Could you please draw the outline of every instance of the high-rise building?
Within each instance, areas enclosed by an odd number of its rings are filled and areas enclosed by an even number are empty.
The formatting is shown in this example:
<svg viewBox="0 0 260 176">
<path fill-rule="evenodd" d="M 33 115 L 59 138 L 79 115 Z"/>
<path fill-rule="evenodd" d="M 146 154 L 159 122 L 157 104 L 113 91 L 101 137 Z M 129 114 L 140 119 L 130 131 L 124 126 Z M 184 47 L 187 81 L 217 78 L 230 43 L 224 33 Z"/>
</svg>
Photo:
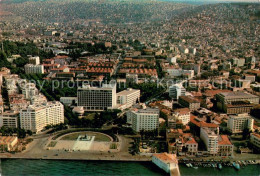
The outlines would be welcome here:
<svg viewBox="0 0 260 176">
<path fill-rule="evenodd" d="M 20 110 L 20 125 L 22 129 L 29 130 L 36 133 L 40 132 L 45 126 L 50 125 L 54 125 L 62 123 L 64 123 L 64 109 L 63 105 L 59 102 L 48 102 L 45 104 L 30 105 L 27 109 Z"/>
<path fill-rule="evenodd" d="M 38 89 L 37 89 L 35 84 L 33 83 L 28 83 L 24 84 L 21 88 L 20 86 L 22 93 L 23 94 L 25 99 L 30 99 L 34 96 L 38 95 L 39 93 Z"/>
<path fill-rule="evenodd" d="M 173 98 L 174 99 L 178 99 L 180 95 L 181 96 L 185 96 L 186 90 L 181 84 L 176 84 L 169 87 L 169 96 Z"/>
<path fill-rule="evenodd" d="M 228 128 L 230 132 L 235 133 L 242 133 L 244 129 L 248 128 L 249 130 L 253 130 L 254 119 L 249 115 L 247 114 L 239 114 L 237 115 L 230 115 L 228 120 L 227 127 Z"/>
<path fill-rule="evenodd" d="M 103 84 L 102 87 L 92 87 L 89 85 L 83 85 L 83 87 L 78 89 L 77 93 L 78 101 L 78 106 L 83 106 L 86 112 L 87 111 L 103 111 L 108 109 L 112 109 L 116 107 L 116 85 L 108 84 Z"/>
<path fill-rule="evenodd" d="M 44 74 L 44 66 L 42 65 L 37 65 L 27 64 L 23 67 L 25 68 L 25 73 L 28 74 Z"/>
<path fill-rule="evenodd" d="M 200 137 L 205 144 L 208 152 L 210 153 L 208 154 L 211 154 L 216 155 L 218 152 L 218 135 L 213 131 L 206 127 L 202 127 L 201 129 L 200 127 Z"/>
<path fill-rule="evenodd" d="M 127 114 L 127 122 L 132 125 L 132 129 L 137 132 L 139 132 L 142 130 L 147 131 L 151 131 L 157 129 L 159 126 L 159 109 L 155 108 L 146 108 L 144 104 L 142 108 L 134 108 L 128 111 Z"/>
<path fill-rule="evenodd" d="M 137 90 L 129 88 L 129 89 L 122 91 L 118 93 L 117 94 L 117 104 L 120 105 L 124 106 L 124 109 L 129 108 L 133 105 L 137 103 L 138 100 L 139 102 L 140 96 L 140 90 Z"/>
</svg>

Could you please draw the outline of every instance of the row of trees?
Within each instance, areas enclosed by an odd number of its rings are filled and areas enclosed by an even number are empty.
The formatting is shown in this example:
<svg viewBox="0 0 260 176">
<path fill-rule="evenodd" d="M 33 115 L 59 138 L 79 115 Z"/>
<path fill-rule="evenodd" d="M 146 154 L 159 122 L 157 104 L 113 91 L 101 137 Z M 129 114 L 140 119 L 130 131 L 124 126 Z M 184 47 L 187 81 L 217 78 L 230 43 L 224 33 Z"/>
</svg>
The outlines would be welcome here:
<svg viewBox="0 0 260 176">
<path fill-rule="evenodd" d="M 0 134 L 1 132 L 2 136 L 11 136 L 15 134 L 16 134 L 18 138 L 25 138 L 27 134 L 30 135 L 32 135 L 32 131 L 28 130 L 27 131 L 23 129 L 17 128 L 10 128 L 3 126 L 0 128 Z"/>
</svg>

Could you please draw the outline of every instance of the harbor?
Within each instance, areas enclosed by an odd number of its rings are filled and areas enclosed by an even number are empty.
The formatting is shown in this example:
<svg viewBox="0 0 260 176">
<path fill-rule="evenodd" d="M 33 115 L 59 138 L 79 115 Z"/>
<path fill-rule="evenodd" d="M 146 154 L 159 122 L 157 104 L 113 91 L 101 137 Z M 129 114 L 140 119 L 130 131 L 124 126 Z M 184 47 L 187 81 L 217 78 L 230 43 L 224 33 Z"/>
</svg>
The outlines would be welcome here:
<svg viewBox="0 0 260 176">
<path fill-rule="evenodd" d="M 16 175 L 19 173 L 19 175 L 55 175 L 55 176 L 62 175 L 80 175 L 103 176 L 108 176 L 112 175 L 125 176 L 139 175 L 150 176 L 163 176 L 168 175 L 163 170 L 155 166 L 152 162 L 146 161 L 142 162 L 118 161 L 90 161 L 68 160 L 44 160 L 6 159 L 2 159 L 0 168 L 2 169 L 1 175 L 7 176 Z M 179 167 L 181 176 L 188 176 L 190 175 L 199 176 L 203 175 L 207 176 L 216 175 L 239 175 L 243 176 L 247 175 L 254 176 L 259 176 L 258 165 L 252 164 L 243 167 L 239 170 L 237 170 L 232 167 L 223 166 L 222 170 L 217 168 L 197 167 L 199 169 L 189 168 L 184 164 L 179 164 Z M 40 174 L 37 171 L 41 170 Z M 21 167 L 17 167 L 18 164 Z"/>
</svg>

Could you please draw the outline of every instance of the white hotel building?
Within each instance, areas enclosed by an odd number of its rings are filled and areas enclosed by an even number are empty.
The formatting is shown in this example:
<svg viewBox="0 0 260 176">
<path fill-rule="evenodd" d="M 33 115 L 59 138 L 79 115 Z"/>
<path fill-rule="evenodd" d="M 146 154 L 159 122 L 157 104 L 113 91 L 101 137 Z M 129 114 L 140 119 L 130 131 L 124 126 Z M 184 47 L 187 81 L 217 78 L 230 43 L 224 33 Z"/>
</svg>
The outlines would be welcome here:
<svg viewBox="0 0 260 176">
<path fill-rule="evenodd" d="M 227 127 L 228 128 L 230 132 L 235 133 L 242 133 L 245 128 L 248 128 L 249 130 L 253 130 L 254 119 L 248 114 L 246 113 L 242 114 L 234 115 L 230 115 L 228 120 Z"/>
<path fill-rule="evenodd" d="M 26 109 L 21 110 L 20 113 L 20 124 L 21 128 L 26 130 L 30 130 L 35 133 L 37 133 L 41 131 L 45 126 L 50 125 L 54 125 L 62 123 L 64 123 L 64 109 L 63 105 L 59 102 L 47 102 L 46 104 L 36 105 L 31 105 Z"/>
<path fill-rule="evenodd" d="M 78 106 L 83 106 L 85 111 L 103 111 L 109 109 L 113 109 L 115 108 L 117 103 L 116 98 L 116 85 L 108 84 L 103 84 L 102 87 L 92 87 L 89 85 L 85 85 L 81 88 L 79 88 L 77 94 L 78 102 Z"/>
<path fill-rule="evenodd" d="M 129 88 L 126 90 L 122 91 L 118 93 L 117 94 L 117 104 L 122 106 L 122 109 L 126 109 L 131 107 L 135 104 L 136 104 L 137 100 L 138 102 L 140 98 L 140 90 L 137 90 Z"/>
<path fill-rule="evenodd" d="M 159 126 L 159 109 L 147 108 L 146 108 L 144 104 L 142 109 L 134 108 L 133 108 L 127 112 L 127 123 L 131 124 L 133 130 L 137 132 L 140 132 L 141 130 L 148 131 L 154 130 L 158 128 Z"/>
</svg>

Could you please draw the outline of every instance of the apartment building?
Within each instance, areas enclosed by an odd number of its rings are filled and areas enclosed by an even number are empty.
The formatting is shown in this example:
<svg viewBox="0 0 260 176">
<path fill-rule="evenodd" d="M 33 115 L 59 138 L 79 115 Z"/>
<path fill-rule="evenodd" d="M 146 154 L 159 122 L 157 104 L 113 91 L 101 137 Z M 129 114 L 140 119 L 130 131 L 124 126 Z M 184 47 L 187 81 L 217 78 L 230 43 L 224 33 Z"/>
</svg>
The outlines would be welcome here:
<svg viewBox="0 0 260 176">
<path fill-rule="evenodd" d="M 117 104 L 116 97 L 116 85 L 108 84 L 103 84 L 102 87 L 92 87 L 89 85 L 83 85 L 83 87 L 78 89 L 77 95 L 78 99 L 78 106 L 83 106 L 86 112 L 87 111 L 103 111 L 108 109 L 112 109 L 116 107 L 116 102 Z"/>
<path fill-rule="evenodd" d="M 41 131 L 46 126 L 51 124 L 54 125 L 61 123 L 64 123 L 64 109 L 63 105 L 59 102 L 47 102 L 46 104 L 36 105 L 31 105 L 26 109 L 24 109 L 20 111 L 20 124 L 21 128 L 26 130 L 30 130 L 35 133 L 37 133 Z"/>
<path fill-rule="evenodd" d="M 228 140 L 228 136 L 226 135 L 219 135 L 218 138 L 218 155 L 221 156 L 232 156 L 233 154 L 233 146 L 229 139 Z"/>
<path fill-rule="evenodd" d="M 260 134 L 258 133 L 251 133 L 250 138 L 250 142 L 255 146 L 259 148 L 260 148 Z"/>
<path fill-rule="evenodd" d="M 180 109 L 176 109 L 173 114 L 173 115 L 176 119 L 181 121 L 183 125 L 187 125 L 190 121 L 190 112 L 189 108 L 182 108 Z"/>
<path fill-rule="evenodd" d="M 210 153 L 208 154 L 216 155 L 218 152 L 218 135 L 213 131 L 206 127 L 202 127 L 201 129 L 200 127 L 200 137 L 206 146 L 207 150 Z"/>
<path fill-rule="evenodd" d="M 138 102 L 140 98 L 140 90 L 137 90 L 129 88 L 126 90 L 122 91 L 118 93 L 117 94 L 117 104 L 120 105 L 124 106 L 124 109 L 129 108 L 133 105 L 137 103 L 135 102 Z"/>
<path fill-rule="evenodd" d="M 230 132 L 235 133 L 242 133 L 244 129 L 248 128 L 249 130 L 253 130 L 254 119 L 248 114 L 240 114 L 236 115 L 230 115 L 228 120 L 227 127 L 228 128 Z"/>
<path fill-rule="evenodd" d="M 134 108 L 128 111 L 127 114 L 127 123 L 131 124 L 133 130 L 137 132 L 140 132 L 141 130 L 148 131 L 154 130 L 158 128 L 159 126 L 159 113 L 160 113 L 159 109 L 155 108 L 146 108 L 146 107 L 144 104 L 143 107 L 139 109 L 138 108 Z"/>
<path fill-rule="evenodd" d="M 27 83 L 21 87 L 22 94 L 23 94 L 25 99 L 30 99 L 35 96 L 39 94 L 39 93 L 38 89 L 37 89 L 35 84 L 33 83 Z"/>
<path fill-rule="evenodd" d="M 191 111 L 195 110 L 199 108 L 200 108 L 200 102 L 196 99 L 190 96 L 179 96 L 178 102 L 181 106 L 189 108 Z"/>
<path fill-rule="evenodd" d="M 2 113 L 1 112 L 0 119 L 0 127 L 4 126 L 10 128 L 18 128 L 19 114 L 19 112 L 17 111 L 6 111 Z"/>
<path fill-rule="evenodd" d="M 220 135 L 216 134 L 214 130 L 211 129 L 206 127 L 203 127 L 201 128 L 200 137 L 206 146 L 208 153 L 212 155 L 225 156 L 232 156 L 233 154 L 233 146 L 229 139 L 227 135 Z"/>
<path fill-rule="evenodd" d="M 174 99 L 178 99 L 180 95 L 181 96 L 185 96 L 186 90 L 181 84 L 176 84 L 169 87 L 169 96 L 173 98 Z"/>
<path fill-rule="evenodd" d="M 25 68 L 25 73 L 28 74 L 44 74 L 44 69 L 43 65 L 37 65 L 27 64 L 23 67 Z"/>
</svg>

